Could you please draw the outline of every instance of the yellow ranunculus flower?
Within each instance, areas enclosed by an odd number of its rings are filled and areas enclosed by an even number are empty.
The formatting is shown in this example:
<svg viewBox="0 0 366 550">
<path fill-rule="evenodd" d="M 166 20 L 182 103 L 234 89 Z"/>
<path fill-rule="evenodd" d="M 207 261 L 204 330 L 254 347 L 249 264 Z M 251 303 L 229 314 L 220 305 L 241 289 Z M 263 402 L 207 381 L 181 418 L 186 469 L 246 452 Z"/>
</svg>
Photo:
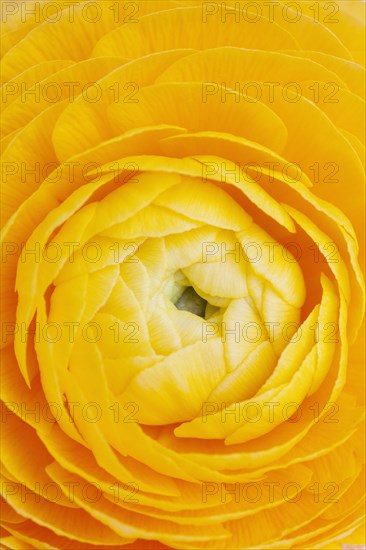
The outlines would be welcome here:
<svg viewBox="0 0 366 550">
<path fill-rule="evenodd" d="M 241 1 L 3 0 L 2 121 L 3 152 L 2 315 L 2 548 L 83 550 L 92 548 L 179 549 L 290 549 L 340 548 L 340 543 L 363 543 L 364 466 L 363 433 L 363 339 L 364 287 L 359 249 L 363 250 L 364 172 L 364 3 L 360 1 Z"/>
</svg>

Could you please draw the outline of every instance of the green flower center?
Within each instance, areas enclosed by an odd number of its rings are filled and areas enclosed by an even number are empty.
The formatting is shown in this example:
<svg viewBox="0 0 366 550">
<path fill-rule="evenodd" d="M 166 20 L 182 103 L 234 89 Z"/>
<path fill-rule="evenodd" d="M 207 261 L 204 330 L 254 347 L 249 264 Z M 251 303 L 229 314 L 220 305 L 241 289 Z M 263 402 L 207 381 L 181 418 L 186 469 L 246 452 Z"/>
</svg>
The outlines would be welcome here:
<svg viewBox="0 0 366 550">
<path fill-rule="evenodd" d="M 175 303 L 176 309 L 187 311 L 192 313 L 205 319 L 206 308 L 209 303 L 199 295 L 197 293 L 192 286 L 186 288 L 178 299 Z"/>
</svg>

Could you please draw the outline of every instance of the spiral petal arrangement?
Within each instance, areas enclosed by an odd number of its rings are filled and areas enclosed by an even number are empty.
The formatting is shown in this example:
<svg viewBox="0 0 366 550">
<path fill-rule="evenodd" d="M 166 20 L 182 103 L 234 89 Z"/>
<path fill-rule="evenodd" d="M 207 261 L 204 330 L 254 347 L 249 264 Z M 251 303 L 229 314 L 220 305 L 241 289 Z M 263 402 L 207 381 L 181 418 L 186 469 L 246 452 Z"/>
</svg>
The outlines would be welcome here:
<svg viewBox="0 0 366 550">
<path fill-rule="evenodd" d="M 2 120 L 2 269 L 2 543 L 4 548 L 69 549 L 289 549 L 336 548 L 339 540 L 350 541 L 362 528 L 364 512 L 364 415 L 363 346 L 364 284 L 362 270 L 364 187 L 364 90 L 362 2 L 238 2 L 90 0 L 8 3 L 3 29 L 2 94 L 5 99 Z"/>
</svg>

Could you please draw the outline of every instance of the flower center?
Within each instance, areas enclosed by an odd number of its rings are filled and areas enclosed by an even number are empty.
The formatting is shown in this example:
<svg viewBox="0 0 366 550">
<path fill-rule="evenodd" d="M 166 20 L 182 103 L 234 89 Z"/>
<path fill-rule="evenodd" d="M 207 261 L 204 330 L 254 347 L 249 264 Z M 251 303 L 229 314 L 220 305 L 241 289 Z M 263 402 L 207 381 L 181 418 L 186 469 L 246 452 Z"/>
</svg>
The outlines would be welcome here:
<svg viewBox="0 0 366 550">
<path fill-rule="evenodd" d="M 176 309 L 187 311 L 192 313 L 205 319 L 206 307 L 209 303 L 204 299 L 190 286 L 186 288 L 178 299 L 175 303 Z"/>
</svg>

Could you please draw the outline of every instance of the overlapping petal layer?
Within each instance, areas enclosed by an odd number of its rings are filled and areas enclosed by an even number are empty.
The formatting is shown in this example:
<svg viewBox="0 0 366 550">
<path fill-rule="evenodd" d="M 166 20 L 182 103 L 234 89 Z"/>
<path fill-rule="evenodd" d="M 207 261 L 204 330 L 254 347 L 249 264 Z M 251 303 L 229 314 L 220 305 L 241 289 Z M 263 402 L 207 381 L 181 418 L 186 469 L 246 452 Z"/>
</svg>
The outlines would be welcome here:
<svg viewBox="0 0 366 550">
<path fill-rule="evenodd" d="M 174 0 L 47 2 L 10 3 L 5 12 L 2 67 L 4 108 L 2 120 L 3 219 L 2 352 L 2 543 L 5 548 L 137 548 L 300 549 L 337 547 L 337 541 L 361 542 L 364 504 L 363 394 L 363 342 L 364 287 L 362 271 L 364 188 L 364 87 L 362 10 L 361 1 L 276 3 L 178 1 Z"/>
</svg>

